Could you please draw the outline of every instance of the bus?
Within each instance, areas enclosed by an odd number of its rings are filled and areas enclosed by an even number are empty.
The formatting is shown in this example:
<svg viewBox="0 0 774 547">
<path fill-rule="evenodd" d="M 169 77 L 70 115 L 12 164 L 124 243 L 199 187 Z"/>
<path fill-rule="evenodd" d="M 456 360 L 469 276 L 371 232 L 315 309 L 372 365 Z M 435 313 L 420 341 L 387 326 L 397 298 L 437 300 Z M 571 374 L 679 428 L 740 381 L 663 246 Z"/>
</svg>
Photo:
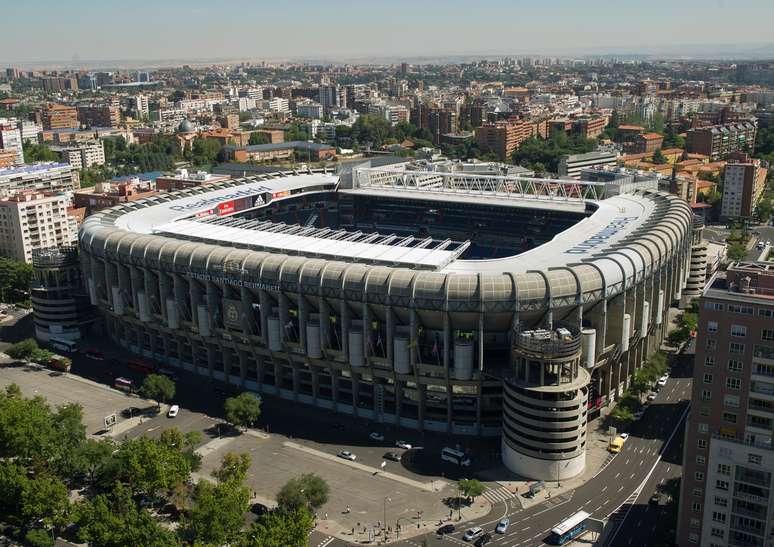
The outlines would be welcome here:
<svg viewBox="0 0 774 547">
<path fill-rule="evenodd" d="M 561 545 L 578 537 L 587 531 L 587 520 L 591 515 L 584 511 L 579 511 L 558 524 L 556 527 L 551 530 L 548 539 L 548 543 L 555 545 Z"/>
<path fill-rule="evenodd" d="M 126 378 L 120 377 L 116 377 L 113 384 L 114 388 L 120 390 L 125 391 L 128 393 L 132 392 L 134 387 L 132 380 Z"/>
<path fill-rule="evenodd" d="M 77 352 L 78 348 L 77 344 L 75 341 L 62 338 L 50 337 L 49 339 L 49 343 L 53 348 L 57 350 L 62 351 L 69 353 L 73 353 Z"/>
<path fill-rule="evenodd" d="M 464 452 L 454 449 L 448 447 L 444 447 L 441 452 L 441 459 L 455 464 L 460 466 L 467 467 L 471 465 L 471 460 L 466 456 Z"/>
<path fill-rule="evenodd" d="M 133 358 L 126 361 L 126 365 L 130 370 L 144 374 L 149 374 L 154 372 L 154 366 L 146 361 L 141 359 Z"/>
</svg>

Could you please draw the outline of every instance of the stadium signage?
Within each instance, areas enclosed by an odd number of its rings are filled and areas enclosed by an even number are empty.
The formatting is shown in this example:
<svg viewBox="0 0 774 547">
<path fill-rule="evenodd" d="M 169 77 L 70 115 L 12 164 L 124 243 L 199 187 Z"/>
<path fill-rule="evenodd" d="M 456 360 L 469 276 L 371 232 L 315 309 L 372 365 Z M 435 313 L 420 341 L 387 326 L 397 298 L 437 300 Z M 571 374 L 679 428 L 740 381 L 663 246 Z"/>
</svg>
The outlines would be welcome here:
<svg viewBox="0 0 774 547">
<path fill-rule="evenodd" d="M 589 238 L 566 250 L 564 254 L 584 254 L 605 242 L 616 235 L 632 221 L 637 219 L 637 217 L 616 217 L 604 228 Z"/>
<path fill-rule="evenodd" d="M 195 209 L 201 209 L 206 208 L 213 204 L 230 201 L 240 198 L 253 196 L 257 193 L 270 190 L 266 187 L 262 186 L 256 188 L 252 188 L 248 190 L 238 190 L 225 195 L 221 195 L 210 198 L 197 200 L 197 201 L 190 203 L 169 206 L 170 210 L 181 212 L 186 212 Z"/>
<path fill-rule="evenodd" d="M 225 284 L 233 286 L 242 287 L 260 290 L 264 290 L 277 292 L 281 291 L 279 285 L 267 283 L 248 281 L 223 275 L 214 275 L 205 273 L 191 272 L 189 277 L 199 280 Z"/>
</svg>

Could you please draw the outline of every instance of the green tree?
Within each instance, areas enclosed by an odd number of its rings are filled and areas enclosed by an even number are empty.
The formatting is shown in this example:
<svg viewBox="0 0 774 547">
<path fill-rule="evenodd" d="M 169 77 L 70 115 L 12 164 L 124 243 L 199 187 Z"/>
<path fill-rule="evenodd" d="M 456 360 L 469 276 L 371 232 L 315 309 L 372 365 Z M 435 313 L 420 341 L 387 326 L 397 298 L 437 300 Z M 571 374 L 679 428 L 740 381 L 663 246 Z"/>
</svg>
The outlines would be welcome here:
<svg viewBox="0 0 774 547">
<path fill-rule="evenodd" d="M 759 202 L 756 208 L 756 215 L 761 222 L 766 223 L 770 220 L 772 213 L 772 200 L 769 198 L 762 198 Z"/>
<path fill-rule="evenodd" d="M 285 511 L 294 511 L 299 508 L 306 508 L 313 512 L 317 511 L 320 508 L 328 501 L 330 489 L 328 485 L 322 478 L 312 473 L 308 473 L 291 479 L 285 483 L 278 493 L 276 497 L 279 508 Z"/>
<path fill-rule="evenodd" d="M 0 397 L 0 457 L 17 457 L 23 459 L 33 459 L 45 462 L 56 454 L 55 447 L 57 441 L 51 411 L 44 398 L 38 396 L 33 398 L 11 397 L 4 394 Z"/>
<path fill-rule="evenodd" d="M 11 521 L 12 520 L 20 519 L 22 512 L 22 493 L 25 489 L 28 481 L 25 470 L 22 466 L 15 462 L 10 460 L 0 460 L 0 518 Z"/>
<path fill-rule="evenodd" d="M 80 404 L 74 403 L 69 403 L 58 407 L 52 417 L 52 421 L 56 442 L 54 446 L 55 455 L 53 462 L 58 473 L 63 476 L 71 476 L 78 466 L 78 451 L 80 447 L 86 440 L 86 428 L 83 422 L 83 410 Z"/>
<path fill-rule="evenodd" d="M 30 284 L 33 277 L 33 270 L 32 265 L 25 262 L 15 260 L 5 257 L 0 257 L 0 301 L 5 302 L 19 302 L 28 298 L 30 288 Z"/>
<path fill-rule="evenodd" d="M 200 480 L 194 489 L 193 506 L 189 515 L 185 518 L 182 530 L 183 536 L 197 544 L 225 545 L 238 539 L 240 531 L 244 524 L 244 515 L 249 509 L 250 492 L 248 488 L 235 481 L 230 481 L 214 484 L 206 480 Z"/>
<path fill-rule="evenodd" d="M 21 509 L 22 517 L 29 525 L 41 518 L 47 527 L 59 529 L 66 525 L 70 506 L 68 496 L 68 489 L 60 480 L 54 477 L 40 477 L 26 482 L 21 493 Z"/>
<path fill-rule="evenodd" d="M 5 396 L 9 398 L 21 398 L 22 396 L 21 388 L 17 384 L 13 383 L 7 386 L 5 390 Z"/>
<path fill-rule="evenodd" d="M 189 479 L 191 470 L 190 462 L 179 448 L 168 446 L 159 441 L 145 437 L 125 440 L 119 447 L 116 456 L 119 463 L 118 478 L 132 487 L 133 491 L 147 493 L 151 498 L 155 498 L 156 494 L 162 491 L 168 491 L 180 482 L 185 482 Z"/>
<path fill-rule="evenodd" d="M 87 439 L 77 447 L 74 453 L 74 466 L 76 470 L 84 474 L 91 483 L 95 483 L 100 475 L 111 465 L 112 459 L 112 454 L 115 449 L 115 446 L 111 439 L 103 439 L 99 440 L 91 439 Z"/>
<path fill-rule="evenodd" d="M 51 534 L 46 530 L 39 528 L 34 528 L 26 532 L 25 537 L 25 544 L 31 547 L 52 547 L 55 545 L 55 541 Z"/>
<path fill-rule="evenodd" d="M 245 480 L 251 464 L 251 459 L 249 455 L 245 453 L 238 453 L 228 452 L 223 456 L 220 467 L 211 473 L 219 482 L 235 481 L 233 482 L 241 483 Z"/>
<path fill-rule="evenodd" d="M 660 148 L 655 150 L 653 157 L 653 163 L 659 165 L 661 165 L 667 163 L 667 159 L 666 158 L 663 154 Z"/>
<path fill-rule="evenodd" d="M 25 162 L 30 163 L 50 161 L 54 161 L 58 159 L 58 156 L 55 152 L 51 151 L 49 147 L 44 144 L 38 144 L 27 141 L 23 142 L 23 150 Z"/>
<path fill-rule="evenodd" d="M 249 141 L 249 145 L 257 145 L 266 144 L 270 143 L 269 137 L 264 133 L 259 132 L 255 131 L 250 134 Z"/>
<path fill-rule="evenodd" d="M 224 404 L 225 417 L 228 422 L 237 428 L 251 426 L 259 418 L 261 409 L 261 401 L 255 394 L 245 392 L 235 397 L 227 398 Z"/>
<path fill-rule="evenodd" d="M 739 261 L 743 259 L 747 254 L 747 250 L 745 245 L 741 243 L 733 243 L 728 246 L 727 253 L 728 258 L 732 261 Z"/>
<path fill-rule="evenodd" d="M 306 547 L 309 535 L 314 527 L 313 518 L 309 511 L 303 508 L 298 508 L 292 511 L 273 511 L 260 516 L 250 529 L 243 534 L 238 543 L 239 547 Z"/>
<path fill-rule="evenodd" d="M 473 499 L 478 496 L 484 493 L 485 489 L 484 485 L 479 481 L 475 479 L 462 479 L 458 481 L 458 490 L 469 500 Z"/>
<path fill-rule="evenodd" d="M 35 339 L 31 338 L 28 338 L 14 344 L 4 351 L 5 353 L 13 359 L 28 360 L 40 349 Z"/>
<path fill-rule="evenodd" d="M 633 421 L 634 421 L 634 416 L 633 412 L 629 407 L 623 406 L 619 403 L 613 410 L 611 413 L 612 418 L 620 425 L 624 425 Z"/>
<path fill-rule="evenodd" d="M 166 402 L 174 397 L 176 390 L 175 384 L 171 379 L 164 375 L 158 374 L 150 374 L 146 376 L 140 389 L 141 394 L 145 397 L 157 401 L 159 410 L 162 402 Z"/>
</svg>

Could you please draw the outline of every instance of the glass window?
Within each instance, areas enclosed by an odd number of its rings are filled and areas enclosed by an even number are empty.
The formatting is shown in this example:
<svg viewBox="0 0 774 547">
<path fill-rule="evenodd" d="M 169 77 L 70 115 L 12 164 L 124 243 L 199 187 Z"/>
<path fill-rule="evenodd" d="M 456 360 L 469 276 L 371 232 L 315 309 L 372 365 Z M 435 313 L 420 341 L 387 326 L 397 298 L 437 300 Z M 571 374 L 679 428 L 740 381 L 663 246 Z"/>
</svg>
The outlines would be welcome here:
<svg viewBox="0 0 774 547">
<path fill-rule="evenodd" d="M 702 393 L 702 400 L 707 401 L 711 400 L 711 398 L 712 394 L 710 390 L 703 390 Z"/>
<path fill-rule="evenodd" d="M 707 332 L 710 333 L 716 333 L 718 330 L 718 323 L 715 321 L 708 321 L 707 324 Z"/>
<path fill-rule="evenodd" d="M 727 491 L 728 491 L 729 487 L 729 482 L 724 480 L 717 480 L 716 483 L 716 488 L 720 490 Z"/>
<path fill-rule="evenodd" d="M 762 329 L 761 338 L 764 341 L 774 341 L 774 329 L 764 329 L 766 328 Z"/>
<path fill-rule="evenodd" d="M 728 499 L 723 497 L 718 496 L 714 496 L 714 501 L 715 505 L 722 507 L 727 507 L 728 505 Z"/>
<path fill-rule="evenodd" d="M 693 502 L 691 506 L 691 510 L 694 512 L 700 512 L 701 510 L 701 504 L 697 502 Z"/>
<path fill-rule="evenodd" d="M 729 423 L 735 424 L 737 421 L 737 416 L 735 413 L 727 412 L 723 412 L 722 417 L 723 421 Z"/>
<path fill-rule="evenodd" d="M 731 327 L 731 336 L 738 337 L 745 337 L 747 332 L 747 330 L 746 326 L 733 324 Z"/>
<path fill-rule="evenodd" d="M 707 447 L 707 440 L 705 439 L 698 439 L 697 442 L 697 448 L 700 449 L 706 449 Z"/>
<path fill-rule="evenodd" d="M 752 464 L 755 464 L 760 465 L 762 462 L 762 457 L 761 455 L 749 453 L 748 456 L 748 462 Z"/>
<path fill-rule="evenodd" d="M 717 467 L 717 472 L 722 475 L 730 475 L 731 473 L 731 466 L 727 464 L 720 463 Z"/>
<path fill-rule="evenodd" d="M 703 383 L 706 384 L 712 384 L 713 380 L 713 375 L 709 373 L 705 373 L 703 376 Z"/>
<path fill-rule="evenodd" d="M 739 378 L 727 378 L 726 381 L 726 387 L 730 389 L 739 390 L 741 385 L 741 379 Z"/>
<path fill-rule="evenodd" d="M 740 400 L 739 396 L 733 395 L 724 395 L 724 406 L 731 408 L 739 408 L 740 404 Z"/>
<path fill-rule="evenodd" d="M 705 435 L 708 431 L 708 424 L 706 423 L 699 423 L 698 425 L 698 429 L 699 433 L 704 433 Z"/>
<path fill-rule="evenodd" d="M 735 354 L 739 354 L 744 353 L 745 347 L 745 345 L 740 343 L 732 342 L 729 345 L 729 352 Z"/>
<path fill-rule="evenodd" d="M 706 356 L 705 359 L 705 366 L 709 367 L 713 367 L 715 364 L 715 357 L 713 356 Z"/>
<path fill-rule="evenodd" d="M 717 347 L 717 340 L 716 340 L 712 338 L 707 338 L 705 342 L 705 348 L 708 350 L 715 350 Z"/>
<path fill-rule="evenodd" d="M 742 371 L 743 367 L 743 362 L 739 360 L 729 360 L 728 363 L 727 368 L 729 372 L 732 372 L 737 373 Z"/>
</svg>

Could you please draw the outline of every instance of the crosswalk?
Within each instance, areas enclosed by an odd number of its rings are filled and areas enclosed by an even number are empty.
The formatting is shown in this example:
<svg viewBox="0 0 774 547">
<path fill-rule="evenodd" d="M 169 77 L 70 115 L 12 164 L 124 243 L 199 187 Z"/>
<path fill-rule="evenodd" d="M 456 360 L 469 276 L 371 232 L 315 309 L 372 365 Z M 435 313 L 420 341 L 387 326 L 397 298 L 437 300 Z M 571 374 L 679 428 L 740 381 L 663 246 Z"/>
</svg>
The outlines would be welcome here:
<svg viewBox="0 0 774 547">
<path fill-rule="evenodd" d="M 496 488 L 490 488 L 481 495 L 493 504 L 496 504 L 500 502 L 506 502 L 511 499 L 515 498 L 515 495 L 505 487 L 500 487 Z"/>
<path fill-rule="evenodd" d="M 317 547 L 325 547 L 332 543 L 336 538 L 332 536 L 328 536 L 317 545 Z"/>
</svg>

